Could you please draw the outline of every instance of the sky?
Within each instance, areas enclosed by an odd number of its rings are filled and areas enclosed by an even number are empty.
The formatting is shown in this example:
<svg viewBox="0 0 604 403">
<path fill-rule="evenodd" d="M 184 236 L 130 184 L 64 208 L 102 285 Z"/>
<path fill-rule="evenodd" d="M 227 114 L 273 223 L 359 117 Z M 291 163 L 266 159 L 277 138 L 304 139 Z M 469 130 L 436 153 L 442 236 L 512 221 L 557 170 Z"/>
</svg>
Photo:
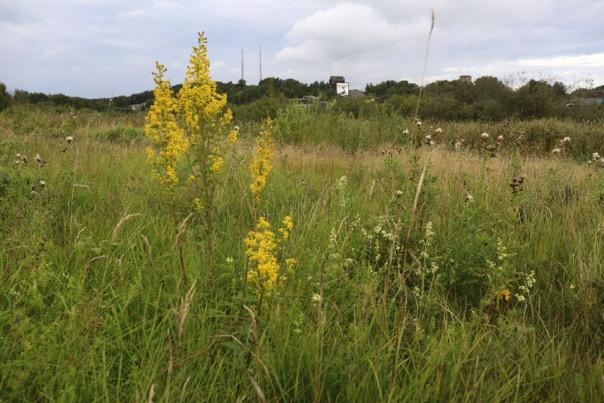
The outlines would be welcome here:
<svg viewBox="0 0 604 403">
<path fill-rule="evenodd" d="M 516 87 L 530 78 L 562 81 L 571 88 L 604 85 L 604 0 L 347 0 L 25 0 L 0 0 L 0 80 L 11 89 L 89 97 L 107 97 L 143 91 L 153 88 L 152 73 L 156 59 L 164 64 L 173 83 L 181 82 L 190 52 L 200 30 L 207 34 L 212 77 L 221 81 L 236 81 L 240 78 L 241 48 L 245 56 L 245 80 L 255 84 L 259 77 L 259 45 L 262 49 L 263 77 L 293 78 L 306 82 L 328 80 L 330 75 L 344 75 L 352 89 L 389 79 L 421 82 L 432 9 L 435 13 L 435 26 L 431 40 L 425 82 L 455 78 L 463 73 L 474 76 L 493 75 Z"/>
</svg>

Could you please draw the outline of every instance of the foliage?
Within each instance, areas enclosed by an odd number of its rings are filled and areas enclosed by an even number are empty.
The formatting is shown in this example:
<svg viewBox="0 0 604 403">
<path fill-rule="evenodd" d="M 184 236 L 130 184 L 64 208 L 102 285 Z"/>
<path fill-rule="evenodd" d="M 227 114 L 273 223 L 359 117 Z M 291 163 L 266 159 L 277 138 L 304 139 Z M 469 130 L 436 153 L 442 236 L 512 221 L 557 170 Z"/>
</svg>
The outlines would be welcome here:
<svg viewBox="0 0 604 403">
<path fill-rule="evenodd" d="M 9 93 L 7 91 L 6 86 L 4 83 L 0 82 L 0 112 L 6 108 L 9 104 L 11 97 Z"/>
<path fill-rule="evenodd" d="M 97 134 L 113 126 L 111 115 L 97 127 L 79 127 L 74 143 L 66 151 L 63 141 L 43 132 L 15 133 L 3 122 L 0 149 L 0 269 L 5 279 L 0 285 L 0 395 L 3 400 L 129 400 L 196 400 L 201 395 L 210 400 L 256 399 L 260 389 L 268 400 L 305 401 L 431 400 L 436 396 L 445 400 L 598 400 L 603 392 L 602 317 L 604 217 L 601 205 L 604 171 L 563 157 L 532 158 L 521 147 L 513 154 L 484 159 L 478 153 L 449 151 L 444 147 L 404 148 L 399 154 L 387 155 L 365 149 L 352 153 L 336 147 L 337 137 L 316 148 L 311 131 L 333 124 L 344 139 L 355 137 L 361 121 L 337 114 L 337 123 L 326 112 L 295 109 L 311 128 L 306 132 L 292 122 L 276 121 L 274 168 L 262 194 L 261 216 L 271 223 L 288 214 L 296 218 L 296 227 L 281 245 L 270 249 L 282 276 L 258 316 L 256 286 L 244 295 L 247 249 L 243 241 L 251 230 L 285 238 L 276 226 L 256 228 L 259 218 L 250 214 L 249 166 L 251 147 L 241 143 L 218 191 L 214 214 L 215 258 L 210 263 L 193 230 L 178 236 L 190 285 L 184 290 L 178 270 L 179 253 L 173 228 L 173 209 L 150 176 L 143 143 L 106 142 Z M 570 130 L 574 148 L 581 133 L 598 132 L 588 124 L 542 120 L 485 127 L 482 123 L 441 125 L 446 136 L 471 138 L 479 133 L 524 130 L 527 141 L 542 144 Z M 515 195 L 510 191 L 510 177 L 525 173 L 524 189 Z M 428 166 L 416 207 L 414 201 L 423 165 Z M 190 195 L 179 191 L 177 206 L 187 205 Z M 368 133 L 378 132 L 378 121 L 368 120 Z M 299 260 L 294 271 L 287 269 L 289 255 Z M 15 154 L 27 155 L 27 164 L 15 164 Z M 290 143 L 300 132 L 309 143 Z M 42 166 L 34 161 L 37 152 L 48 162 Z M 216 288 L 211 288 L 211 270 L 216 269 Z M 36 109 L 40 120 L 53 115 Z"/>
</svg>

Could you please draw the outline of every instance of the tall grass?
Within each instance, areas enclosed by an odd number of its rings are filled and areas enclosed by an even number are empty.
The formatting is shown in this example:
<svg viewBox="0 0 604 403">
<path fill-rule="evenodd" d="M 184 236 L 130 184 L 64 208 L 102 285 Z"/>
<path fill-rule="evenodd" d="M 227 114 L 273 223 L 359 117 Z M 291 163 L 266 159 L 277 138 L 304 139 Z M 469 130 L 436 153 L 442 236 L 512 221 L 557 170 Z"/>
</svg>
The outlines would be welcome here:
<svg viewBox="0 0 604 403">
<path fill-rule="evenodd" d="M 254 300 L 242 290 L 246 263 L 243 239 L 255 222 L 246 176 L 251 147 L 244 142 L 226 165 L 215 208 L 216 245 L 211 268 L 204 252 L 201 219 L 193 216 L 179 234 L 174 231 L 173 214 L 184 219 L 192 208 L 184 197 L 174 205 L 167 202 L 151 180 L 142 142 L 108 141 L 97 133 L 116 126 L 136 127 L 117 118 L 77 126 L 75 143 L 66 146 L 62 135 L 15 130 L 3 119 L 0 153 L 0 399 L 10 401 L 244 401 L 493 401 L 514 400 L 599 401 L 604 393 L 604 308 L 604 172 L 566 158 L 539 158 L 564 134 L 572 137 L 571 153 L 581 160 L 602 144 L 598 126 L 549 120 L 528 122 L 441 124 L 446 141 L 410 154 L 402 130 L 410 123 L 390 115 L 365 119 L 293 107 L 282 111 L 276 120 L 280 144 L 259 211 L 272 218 L 291 214 L 296 224 L 287 251 L 299 261 L 280 291 L 267 300 L 259 316 L 252 308 Z M 468 150 L 485 129 L 494 135 L 524 132 L 528 142 L 490 159 Z M 467 150 L 452 153 L 449 141 L 464 136 Z M 510 178 L 526 175 L 519 193 L 510 192 Z M 190 283 L 183 288 L 179 266 L 179 248 Z M 521 291 L 532 271 L 536 282 L 526 293 Z M 399 142 L 401 150 L 389 156 L 380 152 Z M 495 293 L 504 286 L 513 294 L 509 301 Z M 16 152 L 28 156 L 28 164 L 14 164 Z M 216 272 L 216 294 L 210 291 L 210 272 Z M 46 163 L 41 165 L 33 159 L 37 152 Z"/>
</svg>

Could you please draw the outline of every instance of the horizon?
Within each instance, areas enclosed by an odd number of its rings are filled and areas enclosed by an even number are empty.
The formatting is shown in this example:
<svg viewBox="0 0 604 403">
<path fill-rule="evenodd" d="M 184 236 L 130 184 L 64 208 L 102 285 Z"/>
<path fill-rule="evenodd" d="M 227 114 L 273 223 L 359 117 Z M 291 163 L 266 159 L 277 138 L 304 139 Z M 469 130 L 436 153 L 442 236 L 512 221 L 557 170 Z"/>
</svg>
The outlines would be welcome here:
<svg viewBox="0 0 604 403">
<path fill-rule="evenodd" d="M 198 31 L 206 31 L 213 79 L 224 82 L 237 82 L 240 77 L 241 49 L 245 50 L 245 80 L 251 85 L 257 83 L 259 74 L 258 46 L 262 46 L 262 68 L 266 76 L 293 78 L 301 82 L 326 81 L 330 75 L 344 75 L 352 88 L 363 89 L 367 84 L 391 80 L 422 83 L 422 64 L 430 22 L 431 8 L 435 9 L 436 23 L 431 43 L 425 82 L 456 79 L 459 75 L 494 76 L 503 81 L 522 83 L 530 79 L 560 81 L 570 88 L 599 86 L 604 84 L 604 51 L 601 45 L 604 29 L 596 20 L 604 11 L 604 1 L 572 0 L 539 0 L 530 4 L 515 0 L 500 4 L 470 0 L 451 2 L 436 0 L 430 6 L 420 7 L 413 1 L 369 0 L 311 0 L 302 4 L 283 4 L 275 0 L 205 2 L 156 0 L 149 2 L 134 0 L 129 2 L 88 0 L 83 5 L 73 0 L 52 0 L 40 5 L 31 0 L 16 3 L 0 0 L 0 36 L 12 39 L 0 42 L 0 50 L 5 59 L 0 66 L 0 79 L 9 89 L 92 98 L 107 98 L 146 91 L 154 87 L 151 74 L 155 59 L 165 64 L 172 82 L 181 83 L 186 63 Z"/>
<path fill-rule="evenodd" d="M 110 99 L 118 97 L 126 97 L 147 92 L 154 92 L 152 87 L 129 93 L 120 93 L 106 97 L 88 97 L 59 92 L 55 93 L 46 93 L 38 91 L 34 91 L 23 88 L 13 88 L 7 87 L 7 92 L 12 95 L 17 91 L 25 91 L 31 94 L 38 93 L 49 96 L 58 95 L 64 95 L 69 97 L 86 99 L 91 100 Z M 485 75 L 475 77 L 471 75 L 471 83 L 474 84 L 476 80 L 485 77 L 494 77 L 514 91 L 532 80 L 537 81 L 543 81 L 553 85 L 554 81 L 548 78 L 543 78 L 523 77 L 523 81 L 512 86 L 504 78 L 500 77 Z M 376 85 L 388 81 L 393 81 L 397 82 L 406 81 L 419 87 L 419 83 L 406 80 L 400 80 L 386 79 L 379 82 L 367 83 L 361 88 L 350 88 L 350 90 L 359 90 L 365 92 L 367 85 Z M 604 86 L 604 82 L 601 86 L 592 84 L 588 87 L 575 86 L 571 88 L 565 84 L 568 96 L 575 90 L 584 90 L 597 89 Z M 425 82 L 424 87 L 439 81 L 455 81 L 460 79 L 459 75 L 457 78 L 445 79 L 441 79 Z M 309 85 L 316 82 L 328 83 L 328 80 L 301 81 L 294 79 L 302 84 Z M 226 81 L 215 80 L 217 83 L 237 85 L 238 81 Z M 285 78 L 269 76 L 262 79 L 263 80 L 271 78 L 285 81 L 293 78 L 289 77 Z M 246 81 L 245 86 L 258 86 L 260 82 L 250 83 Z M 177 83 L 172 82 L 171 85 L 176 86 L 182 85 L 181 81 Z"/>
</svg>

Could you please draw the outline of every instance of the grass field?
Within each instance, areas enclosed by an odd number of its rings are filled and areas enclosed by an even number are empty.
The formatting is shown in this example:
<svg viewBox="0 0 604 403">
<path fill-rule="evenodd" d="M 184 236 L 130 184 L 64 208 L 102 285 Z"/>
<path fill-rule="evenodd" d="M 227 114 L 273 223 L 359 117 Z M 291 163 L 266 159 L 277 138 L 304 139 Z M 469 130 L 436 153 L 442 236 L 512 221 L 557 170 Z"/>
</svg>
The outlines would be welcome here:
<svg viewBox="0 0 604 403">
<path fill-rule="evenodd" d="M 134 115 L 67 114 L 7 109 L 0 120 L 0 401 L 345 401 L 600 401 L 604 393 L 604 169 L 586 163 L 593 152 L 603 152 L 602 124 L 555 121 L 426 124 L 420 133 L 400 118 L 356 119 L 299 110 L 286 111 L 276 119 L 274 166 L 259 204 L 250 196 L 248 169 L 256 126 L 244 124 L 239 143 L 222 170 L 211 232 L 213 248 L 206 248 L 208 236 L 186 192 L 170 199 L 152 178 L 142 133 L 142 117 Z M 246 284 L 247 261 L 244 240 L 261 215 L 277 227 L 285 215 L 292 215 L 294 227 L 277 256 L 283 275 L 273 293 L 258 298 Z M 490 158 L 479 137 L 482 131 L 506 137 L 496 157 Z M 413 147 L 438 126 L 444 130 L 436 145 Z M 572 138 L 567 150 L 552 156 L 551 151 L 567 135 Z M 456 152 L 453 143 L 462 137 L 467 142 Z M 284 259 L 290 257 L 298 262 L 288 270 Z"/>
</svg>

